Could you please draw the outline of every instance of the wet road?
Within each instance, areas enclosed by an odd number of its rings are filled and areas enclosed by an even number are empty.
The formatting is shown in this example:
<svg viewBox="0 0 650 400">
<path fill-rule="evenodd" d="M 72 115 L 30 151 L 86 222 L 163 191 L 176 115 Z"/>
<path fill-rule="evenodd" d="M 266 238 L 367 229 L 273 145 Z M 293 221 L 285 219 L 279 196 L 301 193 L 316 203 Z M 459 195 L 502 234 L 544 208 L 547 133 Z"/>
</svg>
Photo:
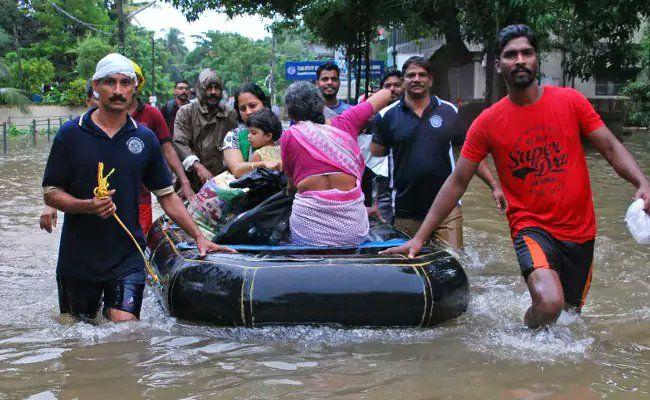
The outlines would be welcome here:
<svg viewBox="0 0 650 400">
<path fill-rule="evenodd" d="M 466 256 L 464 261 L 470 280 L 472 295 L 468 311 L 457 320 L 434 329 L 352 330 L 306 327 L 249 329 L 204 327 L 181 322 L 165 315 L 151 292 L 147 291 L 140 322 L 94 326 L 62 320 L 58 314 L 55 271 L 59 226 L 52 235 L 38 230 L 38 217 L 42 208 L 40 182 L 48 149 L 43 145 L 35 151 L 24 138 L 13 141 L 9 156 L 0 156 L 0 345 L 0 398 L 66 399 L 71 398 L 172 398 L 301 399 L 305 398 L 378 399 L 406 398 L 411 399 L 629 399 L 650 398 L 650 327 L 649 286 L 650 248 L 636 244 L 628 233 L 622 218 L 635 190 L 616 176 L 606 162 L 591 151 L 588 156 L 599 228 L 596 245 L 594 281 L 582 317 L 563 315 L 559 324 L 548 331 L 534 332 L 522 328 L 522 314 L 531 302 L 518 271 L 505 220 L 497 214 L 484 184 L 475 179 L 464 199 Z M 638 133 L 626 139 L 626 145 L 639 160 L 644 171 L 650 174 L 650 135 Z"/>
</svg>

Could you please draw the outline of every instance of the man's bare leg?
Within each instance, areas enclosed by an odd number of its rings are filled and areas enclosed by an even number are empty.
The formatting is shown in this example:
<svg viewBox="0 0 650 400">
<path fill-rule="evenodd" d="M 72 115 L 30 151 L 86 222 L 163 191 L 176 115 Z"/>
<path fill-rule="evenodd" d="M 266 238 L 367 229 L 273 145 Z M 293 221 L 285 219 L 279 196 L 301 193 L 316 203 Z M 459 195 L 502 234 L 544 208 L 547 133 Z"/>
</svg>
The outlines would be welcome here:
<svg viewBox="0 0 650 400">
<path fill-rule="evenodd" d="M 112 308 L 109 308 L 108 312 L 109 316 L 109 319 L 113 322 L 118 322 L 137 321 L 138 317 L 135 315 L 131 313 L 124 311 Z"/>
<path fill-rule="evenodd" d="M 565 306 L 563 289 L 557 272 L 549 268 L 540 268 L 535 270 L 528 276 L 527 283 L 532 302 L 531 306 L 526 312 L 524 318 L 524 323 L 530 328 L 536 328 L 554 323 L 557 319 Z"/>
</svg>

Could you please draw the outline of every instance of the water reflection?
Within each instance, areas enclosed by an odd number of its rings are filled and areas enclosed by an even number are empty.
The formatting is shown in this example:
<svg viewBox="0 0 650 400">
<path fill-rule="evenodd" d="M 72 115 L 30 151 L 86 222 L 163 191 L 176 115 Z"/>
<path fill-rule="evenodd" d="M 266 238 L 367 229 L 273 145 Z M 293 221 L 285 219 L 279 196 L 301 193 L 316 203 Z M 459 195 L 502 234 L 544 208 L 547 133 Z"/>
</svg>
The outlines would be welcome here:
<svg viewBox="0 0 650 400">
<path fill-rule="evenodd" d="M 582 398 L 641 398 L 649 396 L 650 332 L 648 297 L 649 250 L 633 242 L 622 220 L 634 190 L 616 178 L 604 160 L 593 154 L 588 154 L 599 228 L 595 257 L 595 277 L 583 316 L 564 314 L 556 327 L 535 332 L 523 328 L 521 318 L 530 301 L 517 267 L 505 219 L 499 216 L 481 182 L 473 182 L 464 201 L 466 254 L 462 257 L 470 279 L 472 296 L 466 315 L 434 329 L 349 329 L 304 327 L 218 328 L 185 323 L 166 316 L 152 292 L 147 289 L 141 321 L 119 325 L 104 322 L 96 326 L 64 320 L 58 314 L 54 268 L 60 227 L 52 236 L 38 230 L 37 219 L 43 205 L 39 188 L 46 150 L 35 151 L 26 143 L 15 143 L 8 157 L 0 157 L 0 309 L 4 318 L 0 330 L 0 399 L 9 398 L 212 398 L 420 398 Z M 645 172 L 650 170 L 650 146 L 645 135 L 632 136 L 626 144 L 641 161 Z"/>
</svg>

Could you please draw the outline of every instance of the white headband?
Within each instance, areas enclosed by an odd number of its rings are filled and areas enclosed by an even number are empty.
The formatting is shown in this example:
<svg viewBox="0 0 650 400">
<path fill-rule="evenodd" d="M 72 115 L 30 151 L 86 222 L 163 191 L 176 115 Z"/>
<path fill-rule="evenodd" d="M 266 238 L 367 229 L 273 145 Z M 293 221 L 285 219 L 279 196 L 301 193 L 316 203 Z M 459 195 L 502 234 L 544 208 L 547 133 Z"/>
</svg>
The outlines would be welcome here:
<svg viewBox="0 0 650 400">
<path fill-rule="evenodd" d="M 97 64 L 95 72 L 92 78 L 93 81 L 101 79 L 114 74 L 121 74 L 131 78 L 137 83 L 137 77 L 132 63 L 129 59 L 118 53 L 110 53 L 99 61 Z"/>
</svg>

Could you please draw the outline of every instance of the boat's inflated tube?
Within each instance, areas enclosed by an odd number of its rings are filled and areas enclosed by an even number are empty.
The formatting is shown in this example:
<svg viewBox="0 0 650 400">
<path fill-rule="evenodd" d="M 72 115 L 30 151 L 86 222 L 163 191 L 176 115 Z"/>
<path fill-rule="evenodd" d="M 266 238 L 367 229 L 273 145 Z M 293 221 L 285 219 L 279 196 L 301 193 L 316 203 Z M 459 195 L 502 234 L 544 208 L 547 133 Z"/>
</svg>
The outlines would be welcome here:
<svg viewBox="0 0 650 400">
<path fill-rule="evenodd" d="M 401 233 L 390 229 L 388 241 L 366 243 L 356 248 L 318 248 L 275 246 L 238 246 L 239 254 L 212 253 L 200 260 L 193 246 L 188 245 L 180 229 L 168 227 L 159 218 L 149 235 L 149 244 L 152 251 L 152 263 L 160 276 L 162 285 L 159 291 L 170 314 L 181 319 L 225 326 L 289 325 L 294 324 L 334 324 L 348 326 L 388 327 L 393 326 L 431 326 L 456 317 L 466 310 L 469 297 L 467 278 L 457 259 L 443 249 L 427 248 L 413 261 L 400 256 L 382 256 L 377 251 L 405 241 Z"/>
</svg>

